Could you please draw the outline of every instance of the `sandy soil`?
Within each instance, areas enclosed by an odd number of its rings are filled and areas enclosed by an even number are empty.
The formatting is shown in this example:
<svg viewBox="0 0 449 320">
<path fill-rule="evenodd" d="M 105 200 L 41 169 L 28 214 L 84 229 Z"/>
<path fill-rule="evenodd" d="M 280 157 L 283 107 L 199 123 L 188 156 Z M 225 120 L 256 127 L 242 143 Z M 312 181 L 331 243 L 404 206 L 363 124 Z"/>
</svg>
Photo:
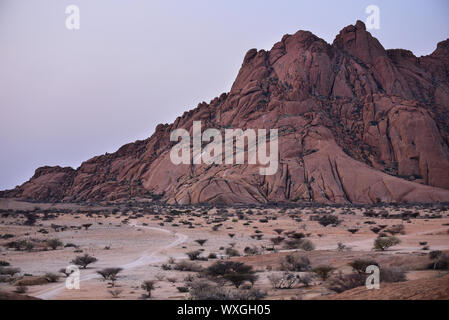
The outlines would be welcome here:
<svg viewBox="0 0 449 320">
<path fill-rule="evenodd" d="M 267 299 L 311 299 L 337 296 L 322 281 L 315 279 L 311 286 L 280 290 L 272 288 L 268 276 L 274 273 L 280 273 L 280 261 L 293 250 L 287 250 L 281 245 L 274 246 L 269 239 L 278 236 L 275 230 L 280 228 L 283 238 L 288 231 L 303 232 L 316 246 L 315 250 L 303 253 L 311 260 L 312 266 L 328 264 L 343 272 L 352 272 L 347 263 L 357 258 L 373 258 L 383 266 L 398 266 L 406 269 L 408 282 L 424 279 L 434 279 L 442 271 L 424 270 L 429 261 L 427 253 L 432 250 L 449 250 L 449 211 L 439 212 L 440 218 L 425 218 L 404 220 L 367 217 L 362 214 L 364 209 L 351 208 L 352 214 L 343 214 L 345 209 L 327 208 L 307 208 L 282 210 L 273 208 L 257 209 L 226 208 L 226 212 L 218 208 L 179 210 L 175 214 L 169 209 L 142 209 L 137 212 L 122 206 L 114 213 L 110 213 L 111 206 L 97 206 L 37 204 L 0 200 L 0 209 L 33 210 L 39 217 L 33 226 L 24 225 L 26 214 L 15 211 L 8 215 L 3 214 L 0 219 L 0 235 L 13 234 L 13 238 L 0 240 L 0 258 L 21 270 L 20 276 L 29 275 L 38 276 L 67 267 L 75 256 L 87 253 L 99 260 L 81 271 L 80 290 L 66 290 L 64 276 L 56 283 L 28 286 L 28 295 L 44 299 L 112 299 L 111 290 L 120 290 L 119 299 L 140 299 L 144 291 L 139 287 L 144 280 L 157 280 L 152 299 L 183 299 L 188 297 L 188 293 L 180 293 L 176 287 L 185 286 L 185 276 L 196 273 L 170 270 L 164 270 L 160 267 L 172 257 L 176 261 L 187 259 L 186 252 L 201 249 L 205 257 L 214 252 L 220 257 L 228 258 L 223 249 L 232 246 L 243 255 L 231 259 L 252 265 L 260 277 L 254 286 L 267 292 Z M 404 224 L 404 234 L 395 235 L 403 241 L 398 245 L 382 252 L 372 250 L 376 234 L 369 229 L 374 225 L 384 225 L 385 229 L 398 224 Z M 78 247 L 60 247 L 55 250 L 34 248 L 31 252 L 8 249 L 4 246 L 9 241 L 21 239 L 43 240 L 57 238 L 65 244 L 72 243 Z M 95 272 L 107 267 L 123 267 L 114 289 Z M 338 216 L 342 222 L 337 226 L 323 226 L 316 221 L 309 220 L 311 215 L 331 213 Z M 244 247 L 257 247 L 262 254 L 244 256 Z M 11 293 L 15 288 L 13 283 L 2 282 L 0 290 Z M 420 217 L 431 216 L 435 211 L 420 208 Z M 196 262 L 204 267 L 214 263 L 215 259 Z M 347 246 L 346 250 L 338 251 L 336 245 L 340 242 Z M 208 239 L 202 247 L 194 241 L 200 239 Z M 65 230 L 55 230 L 54 225 L 66 226 Z M 397 213 L 404 209 L 392 208 L 389 213 Z M 221 224 L 217 231 L 213 231 L 212 226 Z M 347 231 L 354 228 L 359 230 L 354 234 Z M 81 225 L 92 224 L 86 231 Z M 256 238 L 256 234 L 263 235 L 261 241 Z M 51 216 L 45 218 L 44 210 Z M 244 219 L 238 215 L 245 212 Z M 356 297 L 347 295 L 351 299 Z"/>
</svg>

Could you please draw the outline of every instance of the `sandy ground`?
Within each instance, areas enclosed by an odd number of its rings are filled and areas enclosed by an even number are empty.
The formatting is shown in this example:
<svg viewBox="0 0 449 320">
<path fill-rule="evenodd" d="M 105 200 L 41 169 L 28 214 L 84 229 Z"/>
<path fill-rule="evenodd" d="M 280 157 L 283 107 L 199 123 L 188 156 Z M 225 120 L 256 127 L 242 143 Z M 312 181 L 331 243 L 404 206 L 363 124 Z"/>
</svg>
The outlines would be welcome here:
<svg viewBox="0 0 449 320">
<path fill-rule="evenodd" d="M 25 217 L 16 213 L 0 217 L 0 235 L 13 234 L 14 238 L 0 241 L 0 258 L 21 269 L 21 275 L 43 275 L 49 272 L 57 273 L 61 268 L 67 267 L 75 256 L 87 253 L 99 260 L 81 271 L 80 290 L 66 290 L 64 276 L 56 283 L 28 286 L 27 294 L 44 299 L 112 299 L 111 290 L 120 290 L 119 299 L 140 299 L 144 291 L 139 287 L 144 280 L 157 280 L 152 299 L 183 299 L 188 297 L 188 293 L 180 293 L 176 287 L 185 286 L 185 278 L 192 272 L 166 271 L 160 267 L 171 258 L 179 261 L 187 258 L 186 252 L 200 249 L 204 250 L 202 256 L 214 253 L 224 256 L 224 249 L 231 245 L 243 255 L 232 259 L 250 264 L 258 271 L 259 279 L 254 286 L 268 292 L 267 299 L 310 299 L 335 295 L 319 281 L 307 288 L 301 287 L 277 291 L 271 287 L 268 276 L 279 271 L 280 260 L 292 250 L 286 250 L 279 246 L 274 247 L 269 239 L 277 236 L 276 230 L 303 232 L 316 246 L 315 250 L 306 253 L 313 265 L 328 264 L 345 272 L 350 271 L 349 262 L 359 257 L 373 257 L 383 265 L 394 265 L 406 267 L 408 280 L 430 279 L 441 272 L 432 270 L 422 270 L 428 261 L 427 254 L 430 250 L 449 250 L 449 212 L 443 211 L 439 219 L 383 219 L 362 216 L 362 209 L 353 209 L 353 215 L 342 214 L 341 209 L 290 209 L 286 211 L 271 208 L 263 209 L 253 209 L 243 220 L 237 218 L 240 209 L 228 208 L 226 215 L 230 216 L 226 221 L 216 220 L 224 215 L 216 208 L 205 210 L 200 208 L 174 215 L 169 210 L 156 213 L 144 210 L 140 214 L 132 213 L 121 207 L 120 212 L 106 215 L 100 211 L 106 207 L 90 207 L 86 209 L 79 205 L 45 205 L 0 200 L 0 209 L 31 210 L 38 205 L 39 218 L 34 226 L 24 226 Z M 405 234 L 396 236 L 402 240 L 401 244 L 382 252 L 372 251 L 373 243 L 377 235 L 370 230 L 373 224 L 390 226 L 404 224 Z M 11 240 L 24 239 L 47 239 L 58 238 L 65 244 L 72 243 L 78 247 L 25 251 L 17 251 L 1 246 Z M 337 226 L 323 226 L 309 219 L 310 214 L 323 214 L 331 210 L 343 221 Z M 114 288 L 104 281 L 96 272 L 107 267 L 123 267 Z M 265 248 L 260 255 L 243 256 L 244 247 Z M 0 283 L 0 290 L 12 292 L 15 288 L 12 284 Z M 39 209 L 53 212 L 55 216 L 44 220 Z M 338 242 L 344 243 L 349 250 L 337 251 Z M 68 226 L 64 231 L 55 231 L 52 225 Z M 208 239 L 203 247 L 194 241 L 198 239 Z M 214 260 L 197 262 L 203 266 L 209 266 Z M 94 214 L 87 214 L 76 210 L 94 210 Z M 211 228 L 218 223 L 222 224 L 216 232 Z M 163 222 L 166 216 L 172 216 L 173 221 Z M 85 223 L 93 224 L 86 230 L 81 227 Z M 264 237 L 260 240 L 255 239 L 256 232 Z M 428 250 L 423 250 L 422 242 L 427 242 Z M 359 230 L 354 234 L 347 231 L 354 228 Z M 69 213 L 59 213 L 63 210 L 73 210 Z M 42 229 L 48 230 L 47 234 L 40 233 Z"/>
</svg>

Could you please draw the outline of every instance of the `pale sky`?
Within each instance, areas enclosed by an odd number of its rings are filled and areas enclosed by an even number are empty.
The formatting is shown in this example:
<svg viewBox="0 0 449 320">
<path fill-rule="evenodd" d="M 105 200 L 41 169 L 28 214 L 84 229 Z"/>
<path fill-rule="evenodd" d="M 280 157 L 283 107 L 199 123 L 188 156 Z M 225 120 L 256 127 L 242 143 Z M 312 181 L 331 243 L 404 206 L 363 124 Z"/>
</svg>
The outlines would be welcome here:
<svg viewBox="0 0 449 320">
<path fill-rule="evenodd" d="M 325 1 L 197 0 L 181 1 L 117 0 L 0 0 L 0 189 L 12 188 L 28 180 L 39 166 L 56 165 L 77 167 L 84 161 L 94 156 L 115 151 L 123 144 L 151 136 L 157 123 L 169 123 L 184 112 L 229 90 L 242 62 L 243 57 L 249 48 L 269 49 L 287 33 L 307 29 L 330 43 L 343 27 L 359 20 L 366 21 L 365 7 L 372 4 L 380 7 L 380 29 L 371 32 L 387 48 L 400 48 L 409 49 L 419 56 L 431 53 L 438 42 L 449 38 L 449 0 L 417 1 L 404 0 L 386 1 Z M 68 31 L 65 26 L 65 7 L 70 4 L 79 5 L 81 16 L 81 28 L 77 31 Z"/>
</svg>

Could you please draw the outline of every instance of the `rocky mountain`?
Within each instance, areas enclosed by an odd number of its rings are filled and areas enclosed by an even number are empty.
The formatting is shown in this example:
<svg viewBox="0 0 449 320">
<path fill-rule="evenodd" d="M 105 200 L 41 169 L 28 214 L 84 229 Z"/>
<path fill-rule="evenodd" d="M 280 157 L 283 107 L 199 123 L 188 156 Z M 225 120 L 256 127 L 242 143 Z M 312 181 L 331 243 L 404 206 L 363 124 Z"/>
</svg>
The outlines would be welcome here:
<svg viewBox="0 0 449 320">
<path fill-rule="evenodd" d="M 30 180 L 13 190 L 3 191 L 0 196 L 47 201 L 112 200 L 136 197 L 158 198 L 169 203 L 187 204 L 204 202 L 232 204 L 237 203 L 297 202 L 343 203 L 418 202 L 449 201 L 449 39 L 439 43 L 435 51 L 428 56 L 416 57 L 412 52 L 401 49 L 387 50 L 366 29 L 364 24 L 360 21 L 340 31 L 331 45 L 308 31 L 299 31 L 293 35 L 285 35 L 270 51 L 251 49 L 245 55 L 242 66 L 230 91 L 183 114 L 172 124 L 158 125 L 155 132 L 150 138 L 123 146 L 117 152 L 96 157 L 85 162 L 77 169 L 56 167 L 40 167 Z M 258 175 L 258 165 L 205 165 L 172 164 L 169 155 L 174 142 L 170 142 L 170 132 L 179 127 L 192 132 L 193 121 L 202 121 L 203 128 L 254 128 L 279 129 L 279 167 L 276 174 L 269 176 Z"/>
</svg>

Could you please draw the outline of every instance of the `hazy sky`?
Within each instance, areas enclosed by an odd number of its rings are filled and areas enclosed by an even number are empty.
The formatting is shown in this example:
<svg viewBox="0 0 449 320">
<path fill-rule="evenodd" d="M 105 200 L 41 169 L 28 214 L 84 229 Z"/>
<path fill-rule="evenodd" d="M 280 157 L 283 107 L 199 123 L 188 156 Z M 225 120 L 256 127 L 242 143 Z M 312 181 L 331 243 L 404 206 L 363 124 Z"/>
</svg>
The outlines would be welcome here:
<svg viewBox="0 0 449 320">
<path fill-rule="evenodd" d="M 184 112 L 229 90 L 241 64 L 244 55 L 249 48 L 269 49 L 287 33 L 293 33 L 300 29 L 309 30 L 331 43 L 341 28 L 367 18 L 365 8 L 372 3 L 380 7 L 380 29 L 371 32 L 387 48 L 406 48 L 418 55 L 426 55 L 434 50 L 437 43 L 449 37 L 449 0 L 421 1 L 333 1 L 192 0 L 188 1 L 110 0 L 0 0 L 0 189 L 11 188 L 29 179 L 37 167 L 44 165 L 57 165 L 77 167 L 84 161 L 96 155 L 114 151 L 123 144 L 151 136 L 157 123 L 169 123 Z M 68 31 L 65 26 L 65 7 L 71 4 L 79 5 L 81 15 L 81 28 L 77 31 Z"/>
</svg>

